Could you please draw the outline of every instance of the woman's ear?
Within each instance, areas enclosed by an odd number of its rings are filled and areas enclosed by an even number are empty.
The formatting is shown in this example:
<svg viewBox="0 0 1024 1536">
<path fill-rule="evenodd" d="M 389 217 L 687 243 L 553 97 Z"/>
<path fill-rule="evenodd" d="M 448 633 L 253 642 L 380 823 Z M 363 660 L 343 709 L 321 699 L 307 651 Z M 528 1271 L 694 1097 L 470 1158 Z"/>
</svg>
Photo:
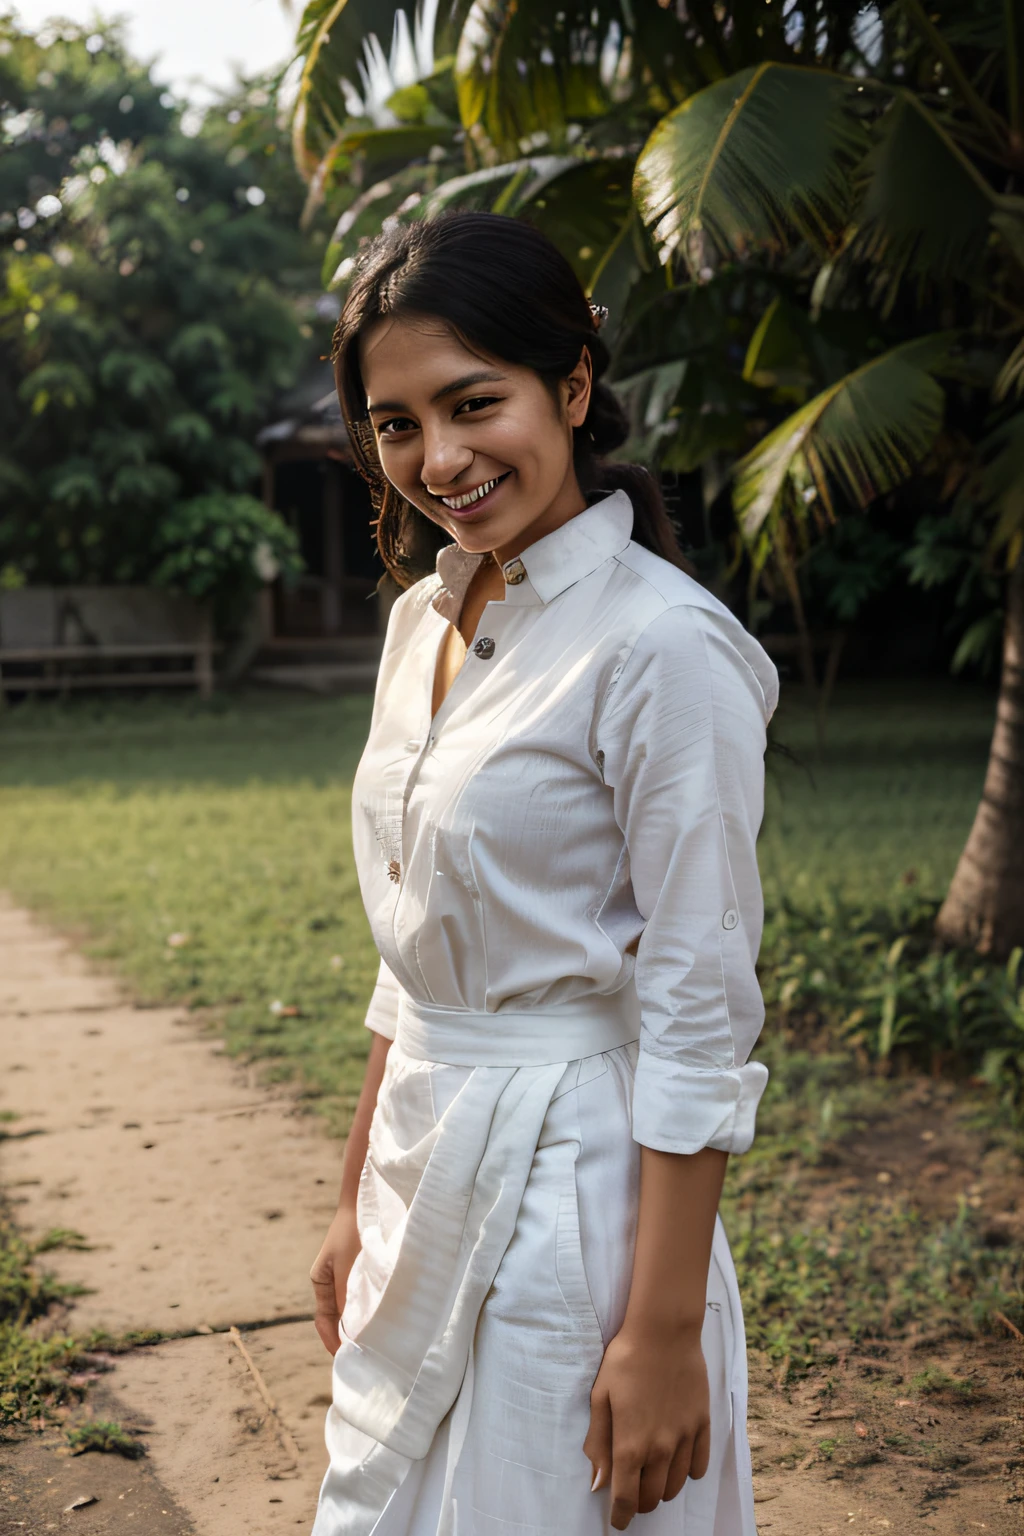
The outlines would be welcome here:
<svg viewBox="0 0 1024 1536">
<path fill-rule="evenodd" d="M 589 408 L 592 385 L 592 362 L 588 347 L 584 347 L 579 361 L 567 378 L 568 391 L 567 396 L 567 412 L 570 425 L 575 428 L 583 425 Z"/>
</svg>

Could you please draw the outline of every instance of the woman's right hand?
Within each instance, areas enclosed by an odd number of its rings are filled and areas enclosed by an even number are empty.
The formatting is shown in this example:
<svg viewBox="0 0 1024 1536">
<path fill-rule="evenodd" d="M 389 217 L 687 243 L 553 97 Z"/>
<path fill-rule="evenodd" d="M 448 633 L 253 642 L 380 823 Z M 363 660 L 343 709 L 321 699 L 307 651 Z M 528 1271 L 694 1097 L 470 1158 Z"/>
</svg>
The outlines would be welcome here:
<svg viewBox="0 0 1024 1536">
<path fill-rule="evenodd" d="M 358 1232 L 355 1207 L 341 1205 L 332 1221 L 323 1244 L 310 1272 L 315 1296 L 314 1324 L 318 1335 L 332 1357 L 339 1347 L 339 1325 L 345 1302 L 348 1277 L 361 1246 Z"/>
</svg>

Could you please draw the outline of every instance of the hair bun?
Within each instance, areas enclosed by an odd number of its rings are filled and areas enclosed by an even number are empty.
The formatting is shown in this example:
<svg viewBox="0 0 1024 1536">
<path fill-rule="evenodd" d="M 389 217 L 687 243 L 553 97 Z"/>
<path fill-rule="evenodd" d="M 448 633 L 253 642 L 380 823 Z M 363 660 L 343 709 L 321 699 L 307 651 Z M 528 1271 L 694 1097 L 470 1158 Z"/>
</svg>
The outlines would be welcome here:
<svg viewBox="0 0 1024 1536">
<path fill-rule="evenodd" d="M 589 408 L 581 430 L 592 439 L 592 451 L 599 457 L 611 452 L 627 441 L 630 429 L 628 418 L 618 397 L 607 384 L 596 380 L 592 386 Z"/>
</svg>

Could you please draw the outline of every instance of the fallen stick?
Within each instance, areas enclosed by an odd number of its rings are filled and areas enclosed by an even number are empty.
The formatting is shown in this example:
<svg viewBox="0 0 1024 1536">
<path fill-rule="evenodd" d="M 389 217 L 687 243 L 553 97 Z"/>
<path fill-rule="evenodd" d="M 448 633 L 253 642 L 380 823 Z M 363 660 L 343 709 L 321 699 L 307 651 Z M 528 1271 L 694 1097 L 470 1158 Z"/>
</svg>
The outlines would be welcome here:
<svg viewBox="0 0 1024 1536">
<path fill-rule="evenodd" d="M 286 1453 L 297 1465 L 300 1454 L 298 1445 L 280 1417 L 279 1411 L 259 1370 L 245 1346 L 237 1327 L 233 1325 L 228 1329 L 229 1336 L 241 1355 L 252 1377 L 258 1392 L 272 1415 L 278 1437 Z"/>
<path fill-rule="evenodd" d="M 1024 1334 L 1005 1314 L 997 1310 L 992 1313 L 994 1318 L 1003 1324 L 1018 1341 L 1024 1342 Z"/>
</svg>

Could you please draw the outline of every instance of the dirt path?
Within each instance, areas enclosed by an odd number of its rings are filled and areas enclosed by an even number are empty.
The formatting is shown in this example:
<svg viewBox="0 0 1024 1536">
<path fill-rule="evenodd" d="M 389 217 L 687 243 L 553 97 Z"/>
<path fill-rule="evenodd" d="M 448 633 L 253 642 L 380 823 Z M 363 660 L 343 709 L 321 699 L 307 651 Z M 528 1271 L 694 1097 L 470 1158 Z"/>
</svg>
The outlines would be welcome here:
<svg viewBox="0 0 1024 1536">
<path fill-rule="evenodd" d="M 57 1226 L 83 1233 L 89 1251 L 55 1251 L 46 1261 L 62 1278 L 90 1288 L 74 1305 L 69 1325 L 78 1335 L 99 1327 L 116 1336 L 142 1328 L 186 1336 L 118 1356 L 87 1404 L 87 1417 L 111 1417 L 141 1432 L 150 1455 L 143 1464 L 92 1453 L 68 1461 L 53 1454 L 63 1435 L 46 1434 L 22 1455 L 0 1447 L 0 1467 L 11 1488 L 2 1504 L 13 1529 L 100 1532 L 183 1530 L 202 1536 L 257 1536 L 310 1525 L 325 1459 L 321 1426 L 329 1388 L 329 1362 L 310 1325 L 307 1271 L 332 1211 L 340 1151 L 285 1093 L 259 1086 L 175 1009 L 134 1009 L 108 978 L 97 976 L 65 942 L 15 907 L 0 906 L 0 1106 L 19 1115 L 3 1145 L 0 1178 L 22 1227 L 33 1235 Z M 268 1411 L 253 1371 L 227 1329 L 235 1326 L 279 1413 Z M 63 1515 L 72 1495 L 98 1494 L 97 1503 Z"/>
<path fill-rule="evenodd" d="M 140 1464 L 93 1453 L 71 1460 L 58 1454 L 64 1436 L 54 1430 L 16 1448 L 0 1446 L 0 1532 L 86 1531 L 91 1536 L 163 1531 L 178 1536 L 256 1536 L 310 1527 L 323 1464 L 322 1423 L 329 1385 L 328 1363 L 309 1323 L 306 1272 L 332 1209 L 339 1151 L 283 1090 L 261 1086 L 175 1009 L 134 1009 L 112 982 L 93 973 L 69 945 L 16 908 L 0 905 L 0 1106 L 20 1115 L 3 1147 L 0 1178 L 30 1234 L 57 1226 L 83 1232 L 91 1248 L 50 1255 L 60 1276 L 91 1288 L 72 1308 L 73 1331 L 155 1329 L 184 1336 L 113 1358 L 113 1369 L 90 1390 L 86 1416 L 118 1420 L 141 1436 L 150 1455 Z M 826 1375 L 780 1390 L 766 1361 L 751 1360 L 751 1433 L 759 1527 L 764 1536 L 832 1536 L 841 1531 L 1019 1536 L 1022 1349 L 1010 1337 L 916 1353 L 900 1342 L 846 1359 Z M 915 1373 L 931 1363 L 978 1384 L 971 1401 L 912 1390 Z M 865 1178 L 875 1177 L 867 1145 L 852 1152 Z M 255 1372 L 277 1403 L 277 1415 L 267 1410 Z M 66 1513 L 72 1499 L 93 1494 L 97 1502 Z M 227 1328 L 238 1328 L 248 1361 Z"/>
</svg>

